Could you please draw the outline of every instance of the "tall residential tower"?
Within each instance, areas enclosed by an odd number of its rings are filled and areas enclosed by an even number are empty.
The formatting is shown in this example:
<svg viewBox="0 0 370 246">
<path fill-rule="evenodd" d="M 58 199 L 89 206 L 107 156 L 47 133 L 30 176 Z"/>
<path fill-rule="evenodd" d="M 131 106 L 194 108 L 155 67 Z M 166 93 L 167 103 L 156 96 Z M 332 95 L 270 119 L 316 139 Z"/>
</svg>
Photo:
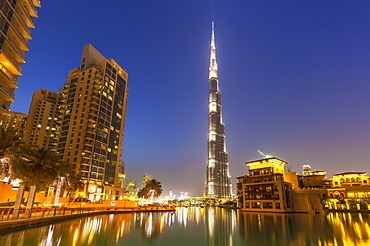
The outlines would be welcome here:
<svg viewBox="0 0 370 246">
<path fill-rule="evenodd" d="M 35 24 L 33 18 L 39 16 L 35 7 L 40 7 L 40 0 L 1 0 L 0 3 L 0 125 L 3 124 L 9 112 L 11 102 L 14 102 L 14 91 L 18 86 L 18 76 L 22 74 L 21 64 L 25 62 L 25 52 L 28 51 L 28 42 L 31 38 L 31 28 L 35 28 Z"/>
<path fill-rule="evenodd" d="M 222 115 L 221 94 L 218 87 L 218 71 L 216 59 L 216 53 L 214 29 L 214 23 L 212 23 L 212 30 L 210 52 L 209 83 L 210 88 L 209 93 L 209 107 L 208 120 L 209 124 L 208 139 L 208 158 L 206 168 L 206 173 L 205 196 L 211 198 L 231 198 L 232 192 L 231 179 L 229 173 L 228 153 L 226 151 L 226 147 L 224 125 L 222 122 Z"/>
<path fill-rule="evenodd" d="M 123 190 L 119 181 L 119 168 L 121 157 L 128 91 L 127 83 L 129 74 L 113 59 L 107 59 L 89 43 L 84 48 L 80 66 L 70 71 L 61 96 L 60 115 L 60 132 L 57 153 L 62 155 L 64 161 L 71 163 L 85 184 L 85 194 L 90 201 L 109 200 L 117 200 Z"/>
<path fill-rule="evenodd" d="M 41 89 L 38 91 L 34 91 L 28 114 L 28 118 L 26 123 L 24 136 L 23 141 L 27 144 L 33 147 L 42 147 L 56 151 L 57 143 L 56 126 L 58 122 L 55 116 L 58 100 L 58 93 L 45 89 Z"/>
</svg>

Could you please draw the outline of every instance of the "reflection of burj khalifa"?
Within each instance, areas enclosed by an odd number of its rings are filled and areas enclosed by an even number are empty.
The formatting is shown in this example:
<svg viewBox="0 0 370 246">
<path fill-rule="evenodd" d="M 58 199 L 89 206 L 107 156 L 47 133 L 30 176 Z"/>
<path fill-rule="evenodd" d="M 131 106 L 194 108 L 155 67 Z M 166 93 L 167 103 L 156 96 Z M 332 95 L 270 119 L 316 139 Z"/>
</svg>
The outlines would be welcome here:
<svg viewBox="0 0 370 246">
<path fill-rule="evenodd" d="M 209 83 L 210 88 L 209 95 L 209 116 L 208 120 L 209 124 L 208 141 L 208 158 L 206 168 L 206 173 L 205 196 L 211 198 L 231 198 L 232 190 L 231 182 L 229 174 L 229 169 L 228 156 L 226 149 L 224 125 L 222 122 L 222 117 L 221 94 L 218 87 L 218 74 L 216 58 L 216 52 L 214 32 L 214 23 L 212 23 L 212 31 L 210 51 Z"/>
</svg>

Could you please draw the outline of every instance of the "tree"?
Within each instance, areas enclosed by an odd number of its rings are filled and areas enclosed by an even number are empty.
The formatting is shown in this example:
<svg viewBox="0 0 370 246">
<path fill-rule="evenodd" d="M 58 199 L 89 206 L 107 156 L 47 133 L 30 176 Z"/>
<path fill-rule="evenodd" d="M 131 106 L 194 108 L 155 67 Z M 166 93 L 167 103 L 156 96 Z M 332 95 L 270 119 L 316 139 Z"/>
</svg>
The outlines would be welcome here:
<svg viewBox="0 0 370 246">
<path fill-rule="evenodd" d="M 138 193 L 138 197 L 143 197 L 147 199 L 148 198 L 151 196 L 150 191 L 153 190 L 154 190 L 154 196 L 157 197 L 161 195 L 163 191 L 161 183 L 156 180 L 157 179 L 152 179 L 146 183 L 145 187 L 142 188 Z"/>
<path fill-rule="evenodd" d="M 22 166 L 18 166 L 22 169 L 15 170 L 19 177 L 22 181 L 24 185 L 29 186 L 36 186 L 39 188 L 45 188 L 53 184 L 63 170 L 63 166 L 60 157 L 55 153 L 50 150 L 43 147 L 34 149 L 32 149 L 29 147 L 23 147 L 22 157 L 25 161 L 25 164 Z"/>
<path fill-rule="evenodd" d="M 68 192 L 67 195 L 68 197 L 71 191 L 76 191 L 84 187 L 84 183 L 81 181 L 81 177 L 80 175 L 76 173 L 71 164 L 66 162 L 62 162 L 60 166 L 59 173 L 58 177 L 55 183 L 56 183 L 57 187 L 62 188 Z"/>
<path fill-rule="evenodd" d="M 9 127 L 7 129 L 0 125 L 0 177 L 5 176 L 9 176 L 13 177 L 18 175 L 13 171 L 11 171 L 13 167 L 17 168 L 23 161 L 20 157 L 22 143 L 20 135 L 17 134 L 16 131 Z"/>
<path fill-rule="evenodd" d="M 13 178 L 17 178 L 21 180 L 22 184 L 19 188 L 15 204 L 14 206 L 13 219 L 18 219 L 22 199 L 24 194 L 25 186 L 30 186 L 26 207 L 27 211 L 26 217 L 30 218 L 36 194 L 36 188 L 45 188 L 49 185 L 53 184 L 54 180 L 58 177 L 61 169 L 61 164 L 60 157 L 50 150 L 43 148 L 32 148 L 28 146 L 22 146 L 21 151 L 18 151 L 22 161 L 11 161 L 10 170 L 11 168 L 11 174 Z"/>
</svg>

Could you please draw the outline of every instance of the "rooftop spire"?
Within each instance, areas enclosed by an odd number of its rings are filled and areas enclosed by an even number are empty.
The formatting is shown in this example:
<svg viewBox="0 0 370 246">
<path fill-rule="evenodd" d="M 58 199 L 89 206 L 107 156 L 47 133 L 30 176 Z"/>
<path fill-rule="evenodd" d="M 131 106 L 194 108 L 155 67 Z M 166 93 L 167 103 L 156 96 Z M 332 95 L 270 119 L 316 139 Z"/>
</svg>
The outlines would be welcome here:
<svg viewBox="0 0 370 246">
<path fill-rule="evenodd" d="M 214 22 L 212 20 L 212 37 L 214 37 Z"/>
<path fill-rule="evenodd" d="M 214 22 L 212 22 L 212 33 L 211 38 L 210 55 L 210 63 L 209 74 L 209 78 L 215 77 L 213 78 L 218 78 L 217 68 L 216 55 L 215 37 L 214 36 Z"/>
</svg>

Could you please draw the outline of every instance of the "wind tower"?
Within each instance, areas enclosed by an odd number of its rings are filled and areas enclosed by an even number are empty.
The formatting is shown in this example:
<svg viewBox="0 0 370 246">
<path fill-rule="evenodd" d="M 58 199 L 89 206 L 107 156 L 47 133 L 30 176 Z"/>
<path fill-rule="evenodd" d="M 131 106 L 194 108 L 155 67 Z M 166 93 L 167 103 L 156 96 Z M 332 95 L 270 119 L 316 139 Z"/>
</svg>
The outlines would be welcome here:
<svg viewBox="0 0 370 246">
<path fill-rule="evenodd" d="M 222 114 L 221 95 L 218 84 L 218 69 L 216 59 L 216 51 L 214 29 L 214 24 L 212 21 L 212 30 L 210 52 L 209 83 L 209 106 L 208 121 L 209 125 L 208 138 L 208 156 L 206 168 L 205 196 L 211 198 L 231 198 L 232 192 L 231 178 L 230 177 L 229 172 L 228 153 L 226 152 L 226 148 L 224 124 L 222 122 Z"/>
</svg>

